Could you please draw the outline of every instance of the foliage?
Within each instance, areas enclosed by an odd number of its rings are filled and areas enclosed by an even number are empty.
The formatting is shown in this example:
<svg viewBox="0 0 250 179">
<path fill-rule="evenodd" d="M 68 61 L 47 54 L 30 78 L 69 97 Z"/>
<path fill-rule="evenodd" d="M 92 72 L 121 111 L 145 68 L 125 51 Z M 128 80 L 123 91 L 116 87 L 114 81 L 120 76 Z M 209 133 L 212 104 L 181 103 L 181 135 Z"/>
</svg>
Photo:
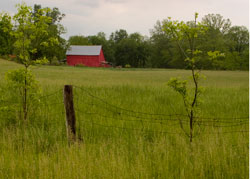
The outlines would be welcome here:
<svg viewBox="0 0 250 179">
<path fill-rule="evenodd" d="M 209 15 L 205 15 L 202 19 L 202 22 L 210 29 L 221 32 L 224 34 L 227 33 L 231 26 L 231 22 L 230 19 L 225 19 L 219 14 L 207 14 Z"/>
<path fill-rule="evenodd" d="M 60 36 L 66 32 L 64 27 L 59 23 L 65 15 L 60 12 L 58 8 L 53 8 L 52 10 L 49 8 L 42 8 L 41 5 L 34 5 L 34 8 L 28 6 L 24 3 L 17 5 L 18 12 L 12 17 L 6 13 L 1 13 L 0 16 L 0 55 L 17 55 L 18 61 L 24 64 L 29 65 L 27 63 L 27 59 L 31 59 L 29 61 L 34 61 L 37 59 L 43 59 L 45 56 L 51 63 L 51 59 L 55 56 L 59 59 L 64 59 L 66 50 L 68 47 L 67 41 Z"/>
<path fill-rule="evenodd" d="M 226 35 L 227 43 L 227 47 L 228 49 L 227 54 L 228 58 L 225 60 L 227 60 L 225 64 L 227 70 L 228 69 L 234 70 L 237 69 L 248 70 L 249 64 L 249 33 L 247 28 L 243 26 L 235 26 L 231 27 Z"/>
<path fill-rule="evenodd" d="M 114 50 L 115 64 L 118 65 L 125 66 L 126 64 L 130 64 L 132 68 L 133 67 L 145 67 L 146 65 L 147 58 L 148 54 L 148 45 L 145 38 L 140 34 L 138 33 L 133 33 L 129 35 L 127 34 L 125 30 L 120 30 L 113 34 L 111 34 L 110 40 L 115 51 Z"/>
<path fill-rule="evenodd" d="M 0 55 L 8 55 L 12 54 L 13 50 L 13 42 L 14 40 L 12 35 L 11 34 L 13 26 L 11 20 L 12 20 L 11 16 L 7 13 L 0 13 Z"/>
<path fill-rule="evenodd" d="M 5 76 L 7 83 L 8 90 L 10 90 L 12 95 L 11 96 L 12 99 L 13 97 L 20 106 L 18 106 L 20 107 L 15 109 L 20 109 L 19 111 L 19 115 L 20 119 L 22 118 L 26 119 L 29 117 L 31 109 L 33 111 L 35 107 L 38 102 L 38 97 L 40 93 L 40 89 L 37 80 L 35 80 L 35 77 L 29 69 L 22 68 L 20 69 L 8 71 Z"/>
<path fill-rule="evenodd" d="M 32 16 L 32 8 L 23 3 L 24 4 L 19 4 L 17 5 L 18 9 L 17 15 L 16 13 L 13 18 L 15 22 L 17 25 L 15 30 L 12 35 L 14 35 L 16 40 L 14 44 L 15 49 L 18 59 L 26 68 L 33 64 L 34 62 L 32 61 L 38 60 L 37 58 L 33 59 L 31 58 L 35 57 L 38 52 L 38 47 L 52 48 L 54 44 L 58 44 L 58 39 L 56 38 L 45 38 L 43 37 L 48 37 L 48 23 L 52 22 L 51 21 L 51 18 L 47 17 L 46 13 L 50 12 L 50 8 L 40 9 L 36 15 L 37 16 Z M 45 61 L 40 61 L 45 63 L 48 60 L 43 60 Z M 45 56 L 43 56 L 42 59 L 45 59 Z"/>
<path fill-rule="evenodd" d="M 51 64 L 50 62 L 51 65 L 59 66 L 60 64 L 60 63 L 55 55 L 51 60 Z"/>
<path fill-rule="evenodd" d="M 60 60 L 67 58 L 65 54 L 68 47 L 69 46 L 66 40 L 61 37 L 61 35 L 66 33 L 66 30 L 60 23 L 65 16 L 65 14 L 61 13 L 58 8 L 55 7 L 46 12 L 45 16 L 51 20 L 47 25 L 47 30 L 48 34 L 47 36 L 43 36 L 43 39 L 46 41 L 56 40 L 54 44 L 53 45 L 49 47 L 43 46 L 38 46 L 37 49 L 38 53 L 32 58 L 41 58 L 45 55 L 51 64 L 51 62 L 55 55 L 59 61 Z M 46 8 L 42 8 L 42 6 L 40 5 L 35 4 L 33 8 L 32 14 L 35 18 L 38 14 L 42 14 L 39 12 L 43 9 L 48 9 Z"/>
<path fill-rule="evenodd" d="M 188 94 L 187 93 L 187 81 L 185 80 L 182 81 L 176 78 L 171 78 L 168 82 L 168 86 L 172 87 L 174 90 L 181 94 L 184 100 L 184 103 L 187 103 Z"/>
<path fill-rule="evenodd" d="M 68 41 L 70 45 L 91 45 L 91 43 L 87 40 L 89 39 L 83 36 L 82 36 L 78 35 L 80 36 L 76 35 L 75 36 L 71 36 Z"/>
<path fill-rule="evenodd" d="M 126 68 L 131 68 L 131 65 L 130 64 L 126 64 L 125 67 Z"/>
<path fill-rule="evenodd" d="M 157 21 L 155 27 L 154 25 L 154 29 L 151 30 L 150 45 L 150 57 L 149 55 L 148 65 L 155 68 L 184 68 L 183 60 L 178 60 L 179 56 L 179 53 L 175 53 L 175 48 L 174 50 L 175 45 L 172 41 L 170 36 L 162 30 L 162 22 L 158 21 Z"/>
<path fill-rule="evenodd" d="M 201 22 L 206 30 L 198 34 L 198 38 L 196 38 L 195 46 L 203 53 L 199 54 L 199 59 L 196 64 L 197 68 L 202 69 L 217 69 L 234 70 L 238 69 L 247 70 L 248 68 L 248 61 L 247 53 L 249 53 L 248 42 L 248 30 L 244 27 L 231 27 L 231 21 L 228 19 L 224 19 L 221 15 L 217 14 L 208 14 L 203 17 Z M 187 63 L 184 59 L 186 58 L 183 52 L 176 43 L 176 37 L 170 34 L 171 30 L 169 31 L 164 31 L 163 24 L 167 23 L 171 19 L 166 19 L 162 21 L 157 21 L 155 27 L 151 30 L 150 47 L 151 47 L 148 66 L 152 67 L 179 68 L 187 68 Z M 208 58 L 207 54 L 210 51 L 219 51 L 225 54 L 225 58 L 220 58 L 219 63 L 215 63 Z M 236 54 L 237 39 L 240 39 L 235 36 L 241 37 L 243 43 L 240 43 L 244 50 L 244 55 Z M 186 39 L 179 39 L 184 52 L 189 48 L 189 41 Z M 193 22 L 181 22 L 187 25 L 192 25 Z"/>
</svg>

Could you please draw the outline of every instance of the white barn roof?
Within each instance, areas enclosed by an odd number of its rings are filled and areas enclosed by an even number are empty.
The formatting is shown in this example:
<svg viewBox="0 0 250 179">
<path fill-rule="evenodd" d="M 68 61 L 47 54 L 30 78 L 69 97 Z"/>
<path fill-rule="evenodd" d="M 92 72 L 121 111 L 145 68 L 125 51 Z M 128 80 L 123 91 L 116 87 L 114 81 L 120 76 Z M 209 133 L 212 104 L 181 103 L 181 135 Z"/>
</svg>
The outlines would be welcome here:
<svg viewBox="0 0 250 179">
<path fill-rule="evenodd" d="M 83 46 L 75 45 L 71 45 L 69 49 L 67 50 L 66 55 L 100 55 L 101 50 L 102 46 L 98 45 L 100 46 Z"/>
</svg>

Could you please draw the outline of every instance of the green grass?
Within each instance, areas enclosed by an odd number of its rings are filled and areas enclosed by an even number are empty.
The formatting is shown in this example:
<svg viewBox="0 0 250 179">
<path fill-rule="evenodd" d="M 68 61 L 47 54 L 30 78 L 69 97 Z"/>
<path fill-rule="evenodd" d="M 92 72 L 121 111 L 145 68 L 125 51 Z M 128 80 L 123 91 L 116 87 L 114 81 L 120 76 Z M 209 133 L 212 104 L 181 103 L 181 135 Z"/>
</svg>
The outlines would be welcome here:
<svg viewBox="0 0 250 179">
<path fill-rule="evenodd" d="M 42 66 L 32 68 L 40 84 L 44 95 L 59 91 L 51 96 L 41 99 L 39 106 L 32 106 L 29 121 L 25 122 L 18 119 L 18 109 L 11 111 L 0 110 L 0 178 L 133 178 L 249 178 L 249 137 L 247 132 L 231 132 L 235 131 L 248 131 L 248 124 L 244 125 L 228 127 L 215 127 L 219 125 L 227 125 L 231 123 L 215 124 L 215 126 L 196 126 L 195 131 L 196 137 L 191 145 L 177 122 L 170 121 L 165 117 L 134 113 L 130 111 L 138 111 L 146 113 L 162 114 L 185 113 L 181 97 L 166 85 L 169 78 L 178 76 L 188 79 L 191 71 L 185 70 L 153 69 L 118 69 L 84 68 L 61 66 Z M 202 71 L 207 78 L 200 83 L 205 89 L 199 117 L 216 118 L 223 117 L 225 122 L 235 122 L 235 117 L 247 117 L 249 113 L 249 73 L 240 71 Z M 77 122 L 77 132 L 85 142 L 69 146 L 66 139 L 64 109 L 62 102 L 63 98 L 62 92 L 64 84 L 72 84 L 78 86 L 110 104 L 129 110 L 129 111 L 120 110 L 90 96 L 79 88 L 74 87 L 74 94 Z M 11 69 L 15 69 L 22 66 L 8 61 L 0 60 L 0 85 L 4 88 L 4 73 Z M 10 99 L 15 103 L 12 92 L 4 89 L 1 94 L 4 99 Z M 151 123 L 156 119 L 161 119 L 162 123 Z M 188 124 L 184 122 L 184 127 L 188 130 Z M 178 119 L 186 120 L 185 116 Z M 85 113 L 95 113 L 90 115 Z"/>
</svg>

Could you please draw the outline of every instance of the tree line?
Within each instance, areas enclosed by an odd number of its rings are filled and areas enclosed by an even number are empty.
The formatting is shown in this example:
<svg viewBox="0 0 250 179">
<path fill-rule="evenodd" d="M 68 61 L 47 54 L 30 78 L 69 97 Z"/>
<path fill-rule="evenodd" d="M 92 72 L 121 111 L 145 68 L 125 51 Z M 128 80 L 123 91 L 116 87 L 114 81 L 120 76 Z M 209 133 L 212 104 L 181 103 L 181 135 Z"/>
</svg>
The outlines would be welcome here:
<svg viewBox="0 0 250 179">
<path fill-rule="evenodd" d="M 43 15 L 52 19 L 47 24 L 46 34 L 41 37 L 34 37 L 32 40 L 33 52 L 29 51 L 29 55 L 32 60 L 36 60 L 45 57 L 53 64 L 66 58 L 65 54 L 70 45 L 102 45 L 106 61 L 111 62 L 114 66 L 118 66 L 140 68 L 172 68 L 187 69 L 189 67 L 181 50 L 188 51 L 189 38 L 181 39 L 180 43 L 183 49 L 179 48 L 170 32 L 162 30 L 164 26 L 168 23 L 170 19 L 165 19 L 161 21 L 157 21 L 153 28 L 150 31 L 150 37 L 144 36 L 137 32 L 129 34 L 124 28 L 111 33 L 108 37 L 104 32 L 100 32 L 95 35 L 87 36 L 80 35 L 72 36 L 67 40 L 61 37 L 67 30 L 60 24 L 65 15 L 61 13 L 58 8 L 55 8 Z M 196 47 L 201 51 L 199 63 L 197 67 L 201 69 L 232 70 L 248 70 L 249 64 L 249 30 L 244 26 L 232 26 L 230 20 L 224 18 L 219 14 L 208 14 L 203 17 L 200 23 L 206 27 L 206 30 L 199 35 L 196 41 Z M 16 45 L 16 37 L 13 35 L 18 28 L 15 17 L 15 14 L 12 18 L 8 13 L 0 13 L 0 55 L 7 58 L 11 55 L 17 54 L 15 46 Z M 35 5 L 30 10 L 30 23 L 35 24 L 35 16 L 43 9 L 41 5 Z M 211 51 L 218 51 L 224 54 L 224 56 L 215 60 L 210 60 L 207 54 Z M 57 39 L 56 44 L 54 41 L 53 46 L 46 44 L 40 45 L 44 41 L 49 42 L 53 39 Z M 181 22 L 190 27 L 194 25 L 193 21 Z"/>
<path fill-rule="evenodd" d="M 35 4 L 34 7 L 27 6 L 25 3 L 17 5 L 17 13 L 11 17 L 7 12 L 0 13 L 0 56 L 3 58 L 12 58 L 18 62 L 22 63 L 25 61 L 29 60 L 33 61 L 45 59 L 51 64 L 65 58 L 65 54 L 68 47 L 68 42 L 61 36 L 66 32 L 65 28 L 61 25 L 61 21 L 65 15 L 59 11 L 56 7 L 52 9 L 48 8 L 44 8 L 40 5 Z"/>
</svg>

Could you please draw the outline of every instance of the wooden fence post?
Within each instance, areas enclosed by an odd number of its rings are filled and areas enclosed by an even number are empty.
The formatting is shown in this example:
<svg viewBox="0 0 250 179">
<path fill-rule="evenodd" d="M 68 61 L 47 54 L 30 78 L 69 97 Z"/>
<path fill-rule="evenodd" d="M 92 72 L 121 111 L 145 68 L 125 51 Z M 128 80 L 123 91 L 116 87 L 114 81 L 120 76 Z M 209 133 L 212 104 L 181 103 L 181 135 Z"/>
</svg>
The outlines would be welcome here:
<svg viewBox="0 0 250 179">
<path fill-rule="evenodd" d="M 65 85 L 64 88 L 64 103 L 66 114 L 66 124 L 67 136 L 69 143 L 73 141 L 73 142 L 76 141 L 76 123 L 74 107 L 73 98 L 73 89 L 72 85 Z"/>
</svg>

